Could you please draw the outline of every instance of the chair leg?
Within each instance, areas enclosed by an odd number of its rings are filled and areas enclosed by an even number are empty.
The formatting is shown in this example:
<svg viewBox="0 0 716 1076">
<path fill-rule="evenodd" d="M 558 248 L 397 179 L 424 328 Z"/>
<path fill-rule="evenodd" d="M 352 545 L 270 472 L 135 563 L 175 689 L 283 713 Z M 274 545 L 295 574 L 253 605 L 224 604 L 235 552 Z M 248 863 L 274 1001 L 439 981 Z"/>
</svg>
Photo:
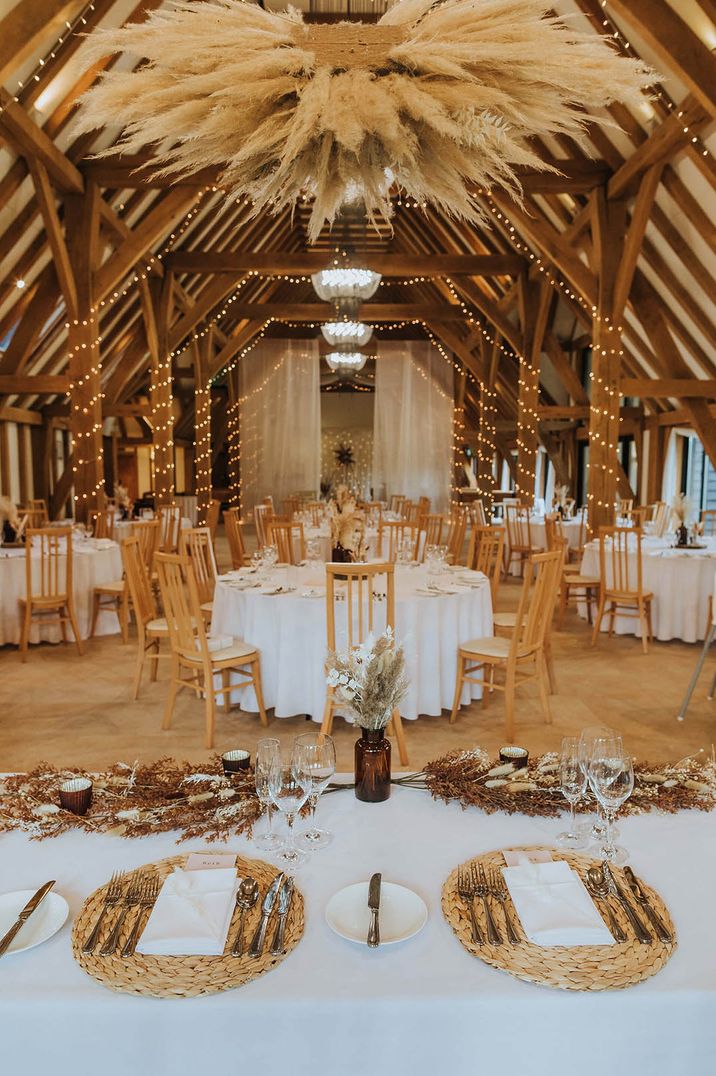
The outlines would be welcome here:
<svg viewBox="0 0 716 1076">
<path fill-rule="evenodd" d="M 70 622 L 75 637 L 75 641 L 78 652 L 82 657 L 83 653 L 82 643 L 79 630 L 75 614 L 73 601 L 69 600 L 66 607 Z"/>
<path fill-rule="evenodd" d="M 206 736 L 205 745 L 207 749 L 212 749 L 214 741 L 215 719 L 216 710 L 215 697 L 213 686 L 213 677 L 211 669 L 204 671 L 205 718 Z"/>
<path fill-rule="evenodd" d="M 612 601 L 610 605 L 609 616 L 609 624 L 608 635 L 610 640 L 613 636 L 615 624 L 617 607 L 615 601 Z"/>
<path fill-rule="evenodd" d="M 159 638 L 156 638 L 152 644 L 152 652 L 150 655 L 150 679 L 152 682 L 156 682 L 158 674 L 158 664 L 161 644 Z"/>
<path fill-rule="evenodd" d="M 548 673 L 547 664 L 544 652 L 539 652 L 536 659 L 537 664 L 538 680 L 541 701 L 545 719 L 545 723 L 552 724 L 552 716 L 549 704 L 548 679 Z"/>
<path fill-rule="evenodd" d="M 585 598 L 587 610 L 587 617 L 588 623 L 591 627 L 593 623 L 592 605 L 596 603 L 593 588 L 586 587 L 585 590 Z"/>
<path fill-rule="evenodd" d="M 456 677 L 456 683 L 453 704 L 450 717 L 450 723 L 454 723 L 456 719 L 457 714 L 460 704 L 460 700 L 463 684 L 463 657 L 458 653 Z"/>
<path fill-rule="evenodd" d="M 563 581 L 560 588 L 560 599 L 557 620 L 557 630 L 561 631 L 562 629 L 564 618 L 568 605 L 570 593 L 569 584 Z"/>
<path fill-rule="evenodd" d="M 400 761 L 401 765 L 406 766 L 409 764 L 403 724 L 398 710 L 396 709 L 393 713 L 392 717 L 394 733 L 399 752 Z"/>
<path fill-rule="evenodd" d="M 326 700 L 324 708 L 324 713 L 320 731 L 320 736 L 330 735 L 332 730 L 333 720 L 333 712 L 334 696 L 333 689 L 328 686 L 326 693 Z"/>
<path fill-rule="evenodd" d="M 489 703 L 491 692 L 492 694 L 495 667 L 491 664 L 483 663 L 482 668 L 482 708 L 486 709 Z"/>
<path fill-rule="evenodd" d="M 221 670 L 222 676 L 222 691 L 223 709 L 225 713 L 228 713 L 230 709 L 230 670 L 227 668 Z"/>
<path fill-rule="evenodd" d="M 268 720 L 265 708 L 262 690 L 260 667 L 260 661 L 258 657 L 251 663 L 251 670 L 252 680 L 259 710 L 261 723 L 265 728 L 268 724 Z"/>
<path fill-rule="evenodd" d="M 100 609 L 100 596 L 96 590 L 93 593 L 93 605 L 91 625 L 90 634 L 89 632 L 90 637 L 94 637 L 97 621 Z"/>
<path fill-rule="evenodd" d="M 138 640 L 137 656 L 135 663 L 135 672 L 133 684 L 133 701 L 137 700 L 140 688 L 146 652 L 145 649 L 145 641 L 143 637 Z"/>
<path fill-rule="evenodd" d="M 516 683 L 515 666 L 508 664 L 506 672 L 505 689 L 505 733 L 507 743 L 513 743 L 515 738 L 514 714 L 514 710 Z"/>
<path fill-rule="evenodd" d="M 178 688 L 177 682 L 179 678 L 180 669 L 178 659 L 172 654 L 169 687 L 162 727 L 163 730 L 168 730 L 171 726 L 172 717 Z"/>
<path fill-rule="evenodd" d="M 640 600 L 638 604 L 639 619 L 641 630 L 641 636 L 642 646 L 644 654 L 648 654 L 648 640 L 649 634 L 645 606 L 644 602 Z"/>
<path fill-rule="evenodd" d="M 595 647 L 600 630 L 602 621 L 604 616 L 605 606 L 605 598 L 600 594 L 600 597 L 592 635 L 591 645 Z"/>
<path fill-rule="evenodd" d="M 647 621 L 648 627 L 649 641 L 652 642 L 654 641 L 653 627 L 652 616 L 652 610 L 653 606 L 651 600 L 649 600 L 646 607 Z"/>
<path fill-rule="evenodd" d="M 125 589 L 118 603 L 118 615 L 123 643 L 127 644 L 129 640 L 129 614 L 127 590 L 125 585 Z"/>
<path fill-rule="evenodd" d="M 544 657 L 548 677 L 549 689 L 549 693 L 554 695 L 558 693 L 556 682 L 556 677 L 554 667 L 553 654 L 551 644 L 551 633 L 548 631 L 545 636 L 544 645 Z"/>
</svg>

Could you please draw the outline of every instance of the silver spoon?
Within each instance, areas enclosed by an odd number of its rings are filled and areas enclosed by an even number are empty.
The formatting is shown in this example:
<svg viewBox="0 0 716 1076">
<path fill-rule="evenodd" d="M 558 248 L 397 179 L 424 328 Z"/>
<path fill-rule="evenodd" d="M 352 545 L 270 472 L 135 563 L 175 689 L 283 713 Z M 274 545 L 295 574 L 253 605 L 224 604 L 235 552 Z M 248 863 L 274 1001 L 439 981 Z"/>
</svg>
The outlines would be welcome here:
<svg viewBox="0 0 716 1076">
<path fill-rule="evenodd" d="M 606 879 L 600 867 L 592 866 L 587 870 L 587 889 L 602 902 L 608 917 L 610 930 L 617 942 L 626 942 L 626 935 L 616 919 L 608 901 L 609 892 Z"/>
<path fill-rule="evenodd" d="M 236 898 L 236 905 L 241 908 L 241 912 L 237 936 L 231 950 L 231 956 L 243 956 L 243 935 L 246 912 L 258 902 L 259 888 L 257 881 L 249 876 L 241 881 Z"/>
</svg>

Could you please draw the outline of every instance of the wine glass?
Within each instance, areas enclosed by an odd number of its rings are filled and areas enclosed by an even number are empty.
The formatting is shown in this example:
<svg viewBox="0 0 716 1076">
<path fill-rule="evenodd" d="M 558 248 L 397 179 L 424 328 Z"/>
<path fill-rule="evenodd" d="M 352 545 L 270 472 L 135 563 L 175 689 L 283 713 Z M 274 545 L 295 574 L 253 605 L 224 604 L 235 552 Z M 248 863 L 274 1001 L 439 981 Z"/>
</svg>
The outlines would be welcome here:
<svg viewBox="0 0 716 1076">
<path fill-rule="evenodd" d="M 575 806 L 583 796 L 587 785 L 587 774 L 581 763 L 580 739 L 574 737 L 564 737 L 562 741 L 560 761 L 560 770 L 561 790 L 570 807 L 570 822 L 568 830 L 560 833 L 556 839 L 558 844 L 573 849 L 585 848 L 587 842 L 586 837 L 576 828 Z"/>
<path fill-rule="evenodd" d="M 316 811 L 319 797 L 328 785 L 335 772 L 336 764 L 335 744 L 330 736 L 319 733 L 310 733 L 298 736 L 294 742 L 294 758 L 298 759 L 310 775 L 311 785 L 308 800 L 311 810 L 311 826 L 298 839 L 298 845 L 309 850 L 325 847 L 332 839 L 332 833 L 316 827 L 315 822 Z"/>
<path fill-rule="evenodd" d="M 285 815 L 288 826 L 288 839 L 278 854 L 278 858 L 288 867 L 297 867 L 306 860 L 308 854 L 295 846 L 294 831 L 295 817 L 306 802 L 312 787 L 312 779 L 303 759 L 293 755 L 288 765 L 283 757 L 271 770 L 269 778 L 269 789 L 272 801 L 281 813 Z"/>
<path fill-rule="evenodd" d="M 252 567 L 256 572 L 260 571 L 263 565 L 263 554 L 261 549 L 255 549 L 251 555 L 251 563 Z"/>
<path fill-rule="evenodd" d="M 606 826 L 604 841 L 600 851 L 602 858 L 617 865 L 624 863 L 628 858 L 626 850 L 614 844 L 613 827 L 613 818 L 619 808 L 631 795 L 634 785 L 633 759 L 624 751 L 621 738 L 616 736 L 597 740 L 595 744 L 589 766 L 589 782 L 604 811 Z"/>
<path fill-rule="evenodd" d="M 585 727 L 581 732 L 579 744 L 580 764 L 587 779 L 589 774 L 589 765 L 596 741 L 603 738 L 607 738 L 614 735 L 613 730 L 606 726 L 595 726 Z M 578 829 L 583 836 L 591 837 L 594 841 L 600 841 L 604 838 L 605 824 L 602 814 L 601 806 L 597 800 L 596 807 L 596 815 L 592 823 L 582 824 Z"/>
<path fill-rule="evenodd" d="M 258 741 L 256 753 L 255 776 L 255 786 L 258 799 L 266 807 L 267 823 L 266 831 L 258 837 L 254 838 L 257 847 L 266 851 L 276 851 L 283 847 L 284 839 L 273 831 L 272 816 L 274 805 L 270 792 L 270 774 L 279 766 L 281 761 L 279 740 L 274 738 L 265 738 Z"/>
<path fill-rule="evenodd" d="M 274 545 L 268 545 L 264 547 L 263 554 L 263 562 L 266 568 L 268 574 L 270 574 L 271 570 L 278 562 L 279 556 L 277 547 Z"/>
</svg>

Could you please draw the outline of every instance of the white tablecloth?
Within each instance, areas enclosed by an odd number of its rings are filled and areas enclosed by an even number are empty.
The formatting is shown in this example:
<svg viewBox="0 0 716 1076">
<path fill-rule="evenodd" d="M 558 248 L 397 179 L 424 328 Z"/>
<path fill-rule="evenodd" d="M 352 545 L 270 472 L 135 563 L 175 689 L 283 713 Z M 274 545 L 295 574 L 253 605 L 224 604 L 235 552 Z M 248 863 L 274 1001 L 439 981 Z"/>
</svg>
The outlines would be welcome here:
<svg viewBox="0 0 716 1076">
<path fill-rule="evenodd" d="M 716 570 L 716 539 L 710 538 L 700 540 L 708 547 L 703 551 L 680 551 L 673 548 L 674 538 L 663 539 L 647 537 L 642 540 L 643 587 L 654 594 L 652 613 L 653 630 L 656 639 L 666 641 L 675 638 L 688 642 L 703 641 L 707 627 L 709 597 L 714 591 L 714 577 Z M 583 574 L 599 577 L 600 571 L 598 542 L 593 542 L 586 545 L 581 569 Z M 617 616 L 615 629 L 618 634 L 641 634 L 637 619 Z M 630 572 L 636 579 L 636 555 L 631 558 Z M 605 616 L 601 629 L 607 631 L 609 619 Z"/>
<path fill-rule="evenodd" d="M 531 516 L 530 521 L 530 534 L 533 547 L 543 550 L 547 549 L 545 522 L 544 516 Z M 579 518 L 562 521 L 562 529 L 571 550 L 579 547 L 581 532 L 581 522 Z M 510 575 L 520 575 L 520 562 L 516 558 L 510 562 Z M 492 521 L 506 526 L 506 519 L 497 520 Z M 585 526 L 585 538 L 588 530 Z"/>
<path fill-rule="evenodd" d="M 73 544 L 73 587 L 75 610 L 81 637 L 87 639 L 91 626 L 93 586 L 114 581 L 122 578 L 122 564 L 119 546 L 113 542 L 96 549 L 92 540 Z M 0 644 L 19 644 L 21 628 L 19 600 L 26 595 L 25 550 L 0 550 Z M 35 620 L 30 635 L 30 643 L 42 641 L 61 642 L 61 630 L 59 624 L 44 624 L 41 628 Z M 106 610 L 99 613 L 96 634 L 101 635 L 120 632 L 116 613 Z M 68 626 L 68 637 L 73 636 Z"/>
<path fill-rule="evenodd" d="M 307 713 L 320 722 L 325 702 L 326 611 L 323 564 L 305 568 L 286 568 L 275 572 L 274 579 L 298 587 L 294 593 L 270 596 L 255 590 L 238 590 L 219 578 L 214 597 L 212 634 L 238 636 L 257 647 L 261 655 L 261 669 L 265 706 L 275 708 L 278 717 Z M 459 643 L 492 633 L 491 593 L 486 579 L 479 588 L 459 587 L 452 572 L 437 577 L 441 586 L 454 587 L 458 593 L 432 596 L 418 592 L 431 581 L 426 568 L 398 567 L 396 571 L 396 637 L 405 650 L 410 689 L 400 708 L 402 716 L 411 720 L 422 715 L 437 715 L 452 706 Z M 245 710 L 257 711 L 254 689 L 244 688 L 231 697 Z M 462 697 L 464 705 L 482 693 L 477 685 L 466 684 Z M 317 584 L 321 592 L 313 598 L 300 595 L 309 583 Z M 343 619 L 336 615 L 337 630 Z M 384 620 L 375 629 L 383 630 Z"/>
<path fill-rule="evenodd" d="M 329 524 L 325 523 L 318 527 L 304 527 L 304 538 L 307 544 L 310 540 L 317 545 L 317 551 L 321 560 L 330 561 L 332 557 L 332 543 Z M 367 560 L 378 556 L 377 542 L 378 534 L 376 528 L 366 528 L 364 541 L 366 547 L 365 554 Z M 296 549 L 296 557 L 298 552 Z"/>
<path fill-rule="evenodd" d="M 397 788 L 386 804 L 360 804 L 349 791 L 327 795 L 319 807 L 319 819 L 335 833 L 334 841 L 298 872 L 297 882 L 305 897 L 305 937 L 279 967 L 236 990 L 192 1000 L 156 1000 L 114 993 L 89 978 L 72 960 L 69 923 L 47 945 L 2 959 L 0 966 L 0 1027 L 2 1031 L 2 1071 L 10 1076 L 128 1076 L 194 1076 L 198 1073 L 310 1076 L 328 1068 L 342 1076 L 479 1076 L 515 1072 L 538 1076 L 602 1076 L 606 1070 L 643 1076 L 709 1076 L 716 1056 L 716 918 L 713 914 L 715 815 L 692 812 L 629 819 L 619 824 L 636 872 L 658 889 L 670 908 L 679 942 L 671 961 L 655 976 L 627 990 L 575 993 L 531 985 L 489 967 L 463 950 L 441 915 L 440 896 L 444 879 L 459 861 L 491 849 L 552 842 L 563 821 L 479 813 L 432 801 L 427 793 Z M 0 890 L 33 889 L 52 877 L 76 916 L 85 898 L 116 869 L 130 869 L 160 858 L 207 847 L 198 840 L 176 846 L 170 834 L 137 840 L 72 834 L 40 843 L 14 833 L 0 836 Z M 342 886 L 368 878 L 375 871 L 418 892 L 428 906 L 429 918 L 421 933 L 406 943 L 371 950 L 334 936 L 323 918 L 328 899 Z M 265 859 L 246 839 L 232 839 L 226 849 Z"/>
<path fill-rule="evenodd" d="M 176 504 L 180 506 L 182 510 L 182 515 L 188 519 L 190 527 L 195 527 L 197 519 L 197 495 L 175 495 L 174 499 Z"/>
</svg>

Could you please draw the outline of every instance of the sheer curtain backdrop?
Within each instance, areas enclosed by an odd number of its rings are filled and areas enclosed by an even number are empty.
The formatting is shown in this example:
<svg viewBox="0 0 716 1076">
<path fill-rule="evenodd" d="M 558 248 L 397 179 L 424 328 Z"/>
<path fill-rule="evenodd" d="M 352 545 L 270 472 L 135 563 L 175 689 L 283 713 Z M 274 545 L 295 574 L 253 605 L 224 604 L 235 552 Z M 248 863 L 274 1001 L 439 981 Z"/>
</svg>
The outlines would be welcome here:
<svg viewBox="0 0 716 1076">
<path fill-rule="evenodd" d="M 280 513 L 283 499 L 297 491 L 318 492 L 320 480 L 320 457 L 321 443 L 319 354 L 317 341 L 263 339 L 239 363 L 239 426 L 242 517 L 251 515 L 254 505 L 269 494 L 273 495 L 276 512 Z"/>
<path fill-rule="evenodd" d="M 431 512 L 446 511 L 450 494 L 452 458 L 453 387 L 453 368 L 433 345 L 426 341 L 396 341 L 379 343 L 376 371 L 373 465 L 374 497 L 385 497 L 398 492 L 412 500 L 426 494 L 431 500 Z"/>
</svg>

